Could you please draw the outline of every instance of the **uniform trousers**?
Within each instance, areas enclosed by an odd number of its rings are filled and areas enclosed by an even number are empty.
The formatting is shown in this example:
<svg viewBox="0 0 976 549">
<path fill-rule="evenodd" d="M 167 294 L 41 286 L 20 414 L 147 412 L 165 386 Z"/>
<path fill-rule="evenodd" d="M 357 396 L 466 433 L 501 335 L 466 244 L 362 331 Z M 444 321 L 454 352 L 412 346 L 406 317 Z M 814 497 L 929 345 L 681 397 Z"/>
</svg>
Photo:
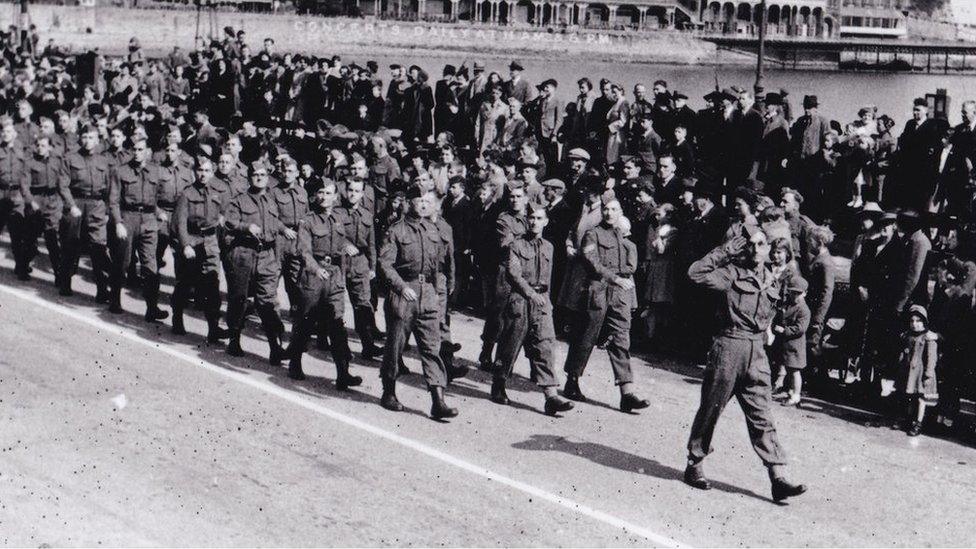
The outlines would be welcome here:
<svg viewBox="0 0 976 549">
<path fill-rule="evenodd" d="M 711 442 L 717 422 L 729 400 L 735 395 L 745 416 L 752 447 L 766 466 L 786 464 L 786 455 L 779 442 L 770 412 L 771 394 L 771 373 L 764 346 L 764 334 L 759 334 L 751 339 L 736 338 L 722 335 L 715 339 L 709 352 L 709 359 L 702 386 L 700 406 L 694 420 L 688 445 L 689 457 L 695 461 L 700 461 L 712 452 Z"/>
</svg>

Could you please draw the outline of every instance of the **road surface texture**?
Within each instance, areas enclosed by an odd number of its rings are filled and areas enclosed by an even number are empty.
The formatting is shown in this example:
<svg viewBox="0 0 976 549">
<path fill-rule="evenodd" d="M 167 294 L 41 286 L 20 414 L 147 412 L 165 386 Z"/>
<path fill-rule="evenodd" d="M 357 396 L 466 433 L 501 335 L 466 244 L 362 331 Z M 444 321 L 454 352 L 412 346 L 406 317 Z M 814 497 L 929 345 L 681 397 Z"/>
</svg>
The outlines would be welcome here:
<svg viewBox="0 0 976 549">
<path fill-rule="evenodd" d="M 204 342 L 205 322 L 197 315 L 188 319 L 189 337 L 172 337 L 167 324 L 151 325 L 140 319 L 145 306 L 131 291 L 125 298 L 126 315 L 112 315 L 94 303 L 92 282 L 76 278 L 76 297 L 58 297 L 45 259 L 39 259 L 32 283 L 22 283 L 13 278 L 8 247 L 0 268 L 0 542 L 5 545 L 344 546 L 624 546 L 673 545 L 716 546 L 973 546 L 975 451 L 961 442 L 927 437 L 910 439 L 871 413 L 813 400 L 800 409 L 774 409 L 781 438 L 792 458 L 791 477 L 810 485 L 809 493 L 783 506 L 771 502 L 765 470 L 751 449 L 741 411 L 732 402 L 715 433 L 716 451 L 705 465 L 716 489 L 696 492 L 681 482 L 688 430 L 699 400 L 700 370 L 663 359 L 634 359 L 638 385 L 654 404 L 638 415 L 622 415 L 605 353 L 596 351 L 581 386 L 594 400 L 557 419 L 541 414 L 542 395 L 526 380 L 528 364 L 521 358 L 509 394 L 517 404 L 503 408 L 488 401 L 489 377 L 478 371 L 449 388 L 449 403 L 460 408 L 460 417 L 444 424 L 428 419 L 429 398 L 418 375 L 403 378 L 398 393 L 408 412 L 394 414 L 379 407 L 378 363 L 355 362 L 352 370 L 366 381 L 350 394 L 334 391 L 334 369 L 326 354 L 316 350 L 306 360 L 307 381 L 295 382 L 263 360 L 267 347 L 253 323 L 244 344 L 250 355 L 237 359 Z M 453 330 L 464 360 L 476 360 L 481 320 L 456 315 Z M 171 292 L 172 270 L 164 269 L 164 293 Z M 415 353 L 405 361 L 414 372 L 420 371 Z M 560 342 L 556 354 L 560 367 L 567 348 Z"/>
</svg>

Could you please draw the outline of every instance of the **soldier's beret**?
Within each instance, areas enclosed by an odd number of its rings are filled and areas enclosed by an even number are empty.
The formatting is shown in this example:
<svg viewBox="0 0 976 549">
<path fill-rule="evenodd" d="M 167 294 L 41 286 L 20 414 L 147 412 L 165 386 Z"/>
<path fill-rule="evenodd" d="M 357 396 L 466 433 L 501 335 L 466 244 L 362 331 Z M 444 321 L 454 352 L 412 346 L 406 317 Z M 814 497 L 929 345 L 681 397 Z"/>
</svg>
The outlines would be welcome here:
<svg viewBox="0 0 976 549">
<path fill-rule="evenodd" d="M 406 200 L 410 200 L 424 196 L 424 191 L 417 185 L 412 185 L 407 188 L 405 195 Z"/>
</svg>

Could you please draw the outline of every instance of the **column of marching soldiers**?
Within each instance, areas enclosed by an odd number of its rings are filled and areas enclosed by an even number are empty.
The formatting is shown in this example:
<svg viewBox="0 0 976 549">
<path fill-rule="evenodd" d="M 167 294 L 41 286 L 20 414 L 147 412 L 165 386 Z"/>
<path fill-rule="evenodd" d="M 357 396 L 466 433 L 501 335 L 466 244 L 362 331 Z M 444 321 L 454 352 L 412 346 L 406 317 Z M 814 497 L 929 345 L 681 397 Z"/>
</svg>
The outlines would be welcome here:
<svg viewBox="0 0 976 549">
<path fill-rule="evenodd" d="M 323 180 L 307 190 L 299 181 L 299 166 L 292 158 L 280 157 L 276 171 L 261 160 L 244 167 L 236 157 L 241 142 L 231 136 L 216 166 L 209 156 L 188 157 L 176 135 L 156 154 L 143 137 L 112 129 L 108 143 L 101 143 L 97 126 L 80 128 L 78 146 L 56 154 L 51 134 L 35 131 L 29 152 L 15 122 L 5 117 L 0 132 L 0 182 L 11 204 L 3 216 L 9 228 L 17 278 L 29 281 L 39 238 L 43 236 L 60 295 L 69 297 L 82 254 L 90 256 L 97 303 L 107 303 L 111 313 L 122 313 L 122 291 L 138 263 L 147 322 L 159 322 L 170 315 L 160 307 L 160 270 L 168 247 L 175 261 L 175 285 L 171 300 L 173 334 L 185 335 L 184 312 L 192 301 L 205 315 L 211 344 L 227 339 L 227 353 L 242 356 L 241 337 L 249 312 L 256 312 L 269 345 L 269 362 L 276 366 L 287 360 L 289 377 L 304 380 L 302 359 L 312 335 L 328 346 L 337 370 L 336 389 L 343 390 L 360 385 L 363 379 L 350 373 L 351 354 L 343 321 L 347 293 L 365 359 L 381 358 L 382 407 L 397 411 L 404 409 L 396 398 L 395 381 L 405 370 L 401 354 L 413 334 L 431 396 L 433 418 L 450 418 L 459 413 L 444 401 L 444 387 L 469 371 L 453 360 L 460 346 L 450 340 L 448 298 L 455 284 L 452 228 L 441 216 L 438 194 L 414 184 L 401 196 L 387 197 L 384 190 L 367 184 L 366 160 L 356 158 L 345 181 Z M 495 284 L 496 304 L 487 314 L 483 339 L 493 373 L 491 400 L 508 405 L 504 384 L 523 345 L 535 380 L 544 392 L 544 413 L 555 416 L 574 407 L 570 400 L 586 401 L 577 381 L 602 334 L 621 394 L 620 409 L 629 412 L 650 405 L 635 393 L 629 355 L 630 315 L 636 300 L 633 277 L 638 252 L 617 225 L 627 222 L 616 199 L 602 206 L 602 222 L 586 233 L 580 253 L 601 291 L 591 292 L 585 327 L 571 343 L 565 369 L 568 375 L 564 396 L 558 395 L 553 355 L 555 336 L 549 290 L 553 274 L 553 246 L 541 236 L 548 222 L 545 208 L 529 209 L 525 188 L 511 188 L 509 210 L 500 214 L 496 229 L 499 264 L 489 283 Z M 405 214 L 377 236 L 376 205 L 393 198 L 403 200 Z M 283 343 L 285 327 L 278 310 L 277 289 L 283 278 L 294 325 L 286 348 Z M 385 287 L 386 346 L 376 346 L 376 292 Z M 226 329 L 221 327 L 221 270 L 227 283 Z M 379 152 L 387 145 L 380 135 L 371 142 Z"/>
</svg>

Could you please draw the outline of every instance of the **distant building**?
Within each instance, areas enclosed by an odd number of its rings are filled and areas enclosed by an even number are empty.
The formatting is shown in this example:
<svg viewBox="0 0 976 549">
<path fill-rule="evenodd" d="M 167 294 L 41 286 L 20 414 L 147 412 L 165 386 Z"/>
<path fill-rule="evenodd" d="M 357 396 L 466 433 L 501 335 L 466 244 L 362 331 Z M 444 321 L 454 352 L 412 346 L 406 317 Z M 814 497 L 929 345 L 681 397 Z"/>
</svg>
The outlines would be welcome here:
<svg viewBox="0 0 976 549">
<path fill-rule="evenodd" d="M 831 12 L 838 14 L 840 22 L 840 37 L 863 38 L 879 38 L 902 39 L 908 36 L 907 20 L 905 12 L 909 7 L 909 0 L 829 0 Z"/>
<path fill-rule="evenodd" d="M 468 21 L 492 24 L 542 27 L 581 26 L 596 28 L 652 29 L 663 28 L 693 28 L 697 25 L 699 0 L 448 0 L 297 0 L 298 9 L 334 15 L 370 16 L 439 21 Z"/>
<path fill-rule="evenodd" d="M 767 34 L 772 37 L 826 38 L 835 36 L 837 24 L 834 13 L 829 10 L 827 0 L 768 0 L 767 5 Z M 755 35 L 758 30 L 760 0 L 718 1 L 702 2 L 700 17 L 702 24 L 706 30 L 728 34 Z"/>
</svg>

